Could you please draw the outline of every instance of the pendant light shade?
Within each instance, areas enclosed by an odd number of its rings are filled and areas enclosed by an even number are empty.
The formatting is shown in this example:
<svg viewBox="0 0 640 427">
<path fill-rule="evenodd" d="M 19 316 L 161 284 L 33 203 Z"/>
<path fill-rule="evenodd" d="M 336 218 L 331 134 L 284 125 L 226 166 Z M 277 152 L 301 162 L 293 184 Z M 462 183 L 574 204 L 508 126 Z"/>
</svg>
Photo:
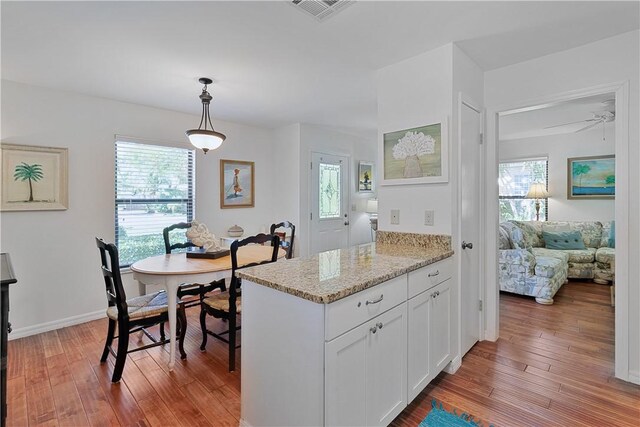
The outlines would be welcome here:
<svg viewBox="0 0 640 427">
<path fill-rule="evenodd" d="M 207 86 L 213 82 L 210 78 L 199 78 L 200 83 L 204 84 L 204 87 L 199 97 L 202 103 L 202 111 L 201 120 L 198 129 L 187 130 L 186 133 L 192 145 L 199 149 L 203 150 L 205 154 L 210 150 L 214 150 L 221 146 L 226 137 L 225 135 L 219 132 L 215 131 L 211 122 L 209 111 L 209 107 L 212 97 L 207 90 Z"/>
</svg>

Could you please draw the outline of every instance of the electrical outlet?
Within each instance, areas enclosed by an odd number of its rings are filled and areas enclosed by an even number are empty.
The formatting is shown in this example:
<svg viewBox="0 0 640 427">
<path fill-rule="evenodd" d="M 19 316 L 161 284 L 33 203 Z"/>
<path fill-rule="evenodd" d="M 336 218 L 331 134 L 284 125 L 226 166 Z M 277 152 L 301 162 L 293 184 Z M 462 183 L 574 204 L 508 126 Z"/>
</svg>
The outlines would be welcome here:
<svg viewBox="0 0 640 427">
<path fill-rule="evenodd" d="M 398 225 L 400 222 L 399 215 L 400 217 L 400 210 L 396 209 L 392 210 L 391 211 L 391 218 L 390 223 L 393 224 Z"/>
<path fill-rule="evenodd" d="M 425 225 L 428 226 L 433 226 L 434 224 L 434 211 L 432 210 L 425 210 Z"/>
</svg>

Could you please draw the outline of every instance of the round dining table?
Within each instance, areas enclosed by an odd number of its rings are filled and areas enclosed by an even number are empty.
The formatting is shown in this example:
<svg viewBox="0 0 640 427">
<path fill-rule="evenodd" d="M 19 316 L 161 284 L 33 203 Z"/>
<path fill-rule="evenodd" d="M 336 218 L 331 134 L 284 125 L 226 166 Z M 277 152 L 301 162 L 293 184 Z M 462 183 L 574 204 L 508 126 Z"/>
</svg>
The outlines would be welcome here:
<svg viewBox="0 0 640 427">
<path fill-rule="evenodd" d="M 184 283 L 200 283 L 205 284 L 229 276 L 232 268 L 230 255 L 214 259 L 196 258 L 188 258 L 184 252 L 164 255 L 154 256 L 140 260 L 131 265 L 130 269 L 133 273 L 133 278 L 139 282 L 142 290 L 147 285 L 159 285 L 167 292 L 170 341 L 170 353 L 169 370 L 173 370 L 175 363 L 177 288 Z M 238 248 L 238 267 L 270 259 L 273 252 L 272 246 L 250 245 Z M 279 249 L 278 257 L 283 258 L 286 254 L 285 250 Z"/>
</svg>

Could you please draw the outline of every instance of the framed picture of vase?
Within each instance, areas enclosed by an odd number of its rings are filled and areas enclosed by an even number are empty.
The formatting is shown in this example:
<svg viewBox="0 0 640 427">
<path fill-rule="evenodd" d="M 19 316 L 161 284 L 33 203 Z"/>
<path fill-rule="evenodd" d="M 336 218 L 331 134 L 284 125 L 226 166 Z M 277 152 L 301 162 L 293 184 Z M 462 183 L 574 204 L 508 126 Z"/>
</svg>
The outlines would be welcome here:
<svg viewBox="0 0 640 427">
<path fill-rule="evenodd" d="M 448 147 L 447 124 L 444 118 L 441 122 L 405 129 L 383 133 L 381 154 L 383 167 L 383 176 L 380 185 L 398 185 L 448 182 Z"/>
<path fill-rule="evenodd" d="M 571 158 L 567 158 L 568 176 L 567 195 L 568 199 L 615 199 L 615 155 L 602 155 L 600 156 L 595 156 Z"/>
<path fill-rule="evenodd" d="M 220 205 L 221 209 L 234 208 L 249 208 L 255 206 L 255 185 L 254 162 L 247 161 L 229 160 L 220 159 Z"/>
<path fill-rule="evenodd" d="M 358 165 L 358 183 L 357 188 L 358 192 L 374 192 L 374 172 L 373 174 L 374 164 L 369 162 L 360 161 Z"/>
<path fill-rule="evenodd" d="M 2 190 L 0 210 L 6 211 L 61 210 L 66 210 L 68 206 L 68 148 L 63 148 L 7 144 L 3 143 L 0 152 L 0 162 L 2 169 Z"/>
</svg>

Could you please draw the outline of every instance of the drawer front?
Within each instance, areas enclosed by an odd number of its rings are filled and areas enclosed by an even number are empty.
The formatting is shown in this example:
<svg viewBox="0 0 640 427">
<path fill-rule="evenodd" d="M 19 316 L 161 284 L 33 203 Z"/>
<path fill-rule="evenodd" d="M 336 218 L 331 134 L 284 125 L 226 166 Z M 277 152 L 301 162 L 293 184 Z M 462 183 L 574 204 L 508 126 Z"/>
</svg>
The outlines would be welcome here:
<svg viewBox="0 0 640 427">
<path fill-rule="evenodd" d="M 453 263 L 452 258 L 448 258 L 435 263 L 421 268 L 408 273 L 408 297 L 411 298 L 426 290 L 431 288 L 439 284 L 452 277 L 453 269 Z"/>
<path fill-rule="evenodd" d="M 325 340 L 328 341 L 357 326 L 407 300 L 407 275 L 404 274 L 395 278 L 337 301 L 326 306 L 325 319 Z"/>
</svg>

